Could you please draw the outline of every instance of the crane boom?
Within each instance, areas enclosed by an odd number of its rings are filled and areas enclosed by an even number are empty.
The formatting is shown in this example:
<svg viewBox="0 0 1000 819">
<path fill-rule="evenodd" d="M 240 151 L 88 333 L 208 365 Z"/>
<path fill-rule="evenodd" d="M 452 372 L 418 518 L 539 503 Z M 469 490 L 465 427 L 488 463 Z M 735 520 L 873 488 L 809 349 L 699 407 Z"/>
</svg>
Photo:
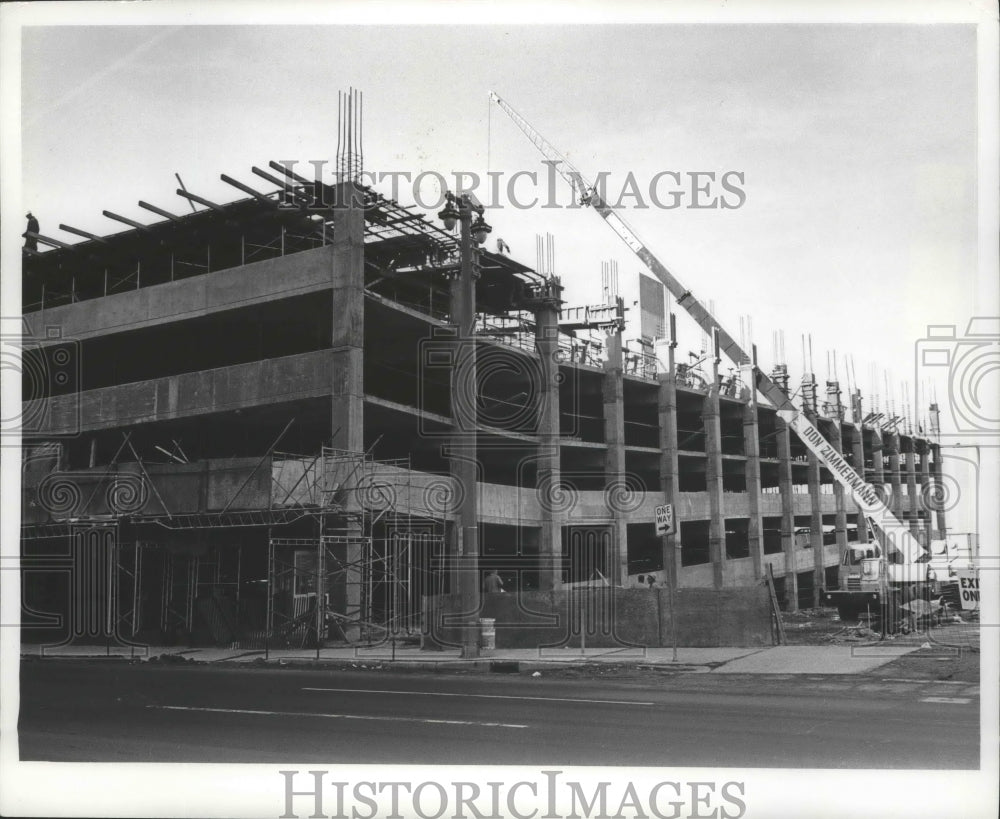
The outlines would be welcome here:
<svg viewBox="0 0 1000 819">
<path fill-rule="evenodd" d="M 512 120 L 571 187 L 582 192 L 582 203 L 590 205 L 666 288 L 710 338 L 716 333 L 721 348 L 736 366 L 752 364 L 749 356 L 711 314 L 651 251 L 621 216 L 605 202 L 597 190 L 572 163 L 496 93 L 491 92 L 490 97 Z M 802 441 L 848 492 L 866 517 L 873 519 L 886 536 L 886 550 L 897 549 L 903 556 L 906 564 L 913 564 L 927 554 L 903 523 L 893 513 L 874 487 L 869 484 L 851 467 L 808 418 L 806 413 L 795 406 L 785 391 L 760 370 L 753 361 L 754 386 L 775 408 L 779 417 L 791 427 Z"/>
</svg>

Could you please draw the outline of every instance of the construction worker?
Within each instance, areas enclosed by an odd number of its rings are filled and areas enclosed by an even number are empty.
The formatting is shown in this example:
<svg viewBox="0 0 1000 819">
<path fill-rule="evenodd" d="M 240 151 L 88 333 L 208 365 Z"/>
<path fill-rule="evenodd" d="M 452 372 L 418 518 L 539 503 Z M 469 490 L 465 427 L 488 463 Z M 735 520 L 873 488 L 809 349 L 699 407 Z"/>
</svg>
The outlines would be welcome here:
<svg viewBox="0 0 1000 819">
<path fill-rule="evenodd" d="M 38 246 L 37 239 L 27 235 L 29 233 L 33 233 L 37 234 L 39 231 L 39 223 L 36 217 L 29 211 L 26 215 L 27 223 L 27 227 L 26 232 L 22 235 L 25 239 L 24 247 L 31 250 L 37 250 Z"/>
<path fill-rule="evenodd" d="M 488 571 L 484 580 L 484 591 L 488 593 L 496 593 L 504 591 L 502 579 L 501 579 L 497 570 L 493 569 Z"/>
</svg>

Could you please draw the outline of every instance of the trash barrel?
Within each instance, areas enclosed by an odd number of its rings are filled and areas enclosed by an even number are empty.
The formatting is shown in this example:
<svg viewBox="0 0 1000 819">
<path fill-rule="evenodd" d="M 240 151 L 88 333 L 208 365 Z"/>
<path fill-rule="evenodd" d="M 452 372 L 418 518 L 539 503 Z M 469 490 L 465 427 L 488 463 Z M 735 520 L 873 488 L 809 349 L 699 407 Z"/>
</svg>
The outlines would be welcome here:
<svg viewBox="0 0 1000 819">
<path fill-rule="evenodd" d="M 479 644 L 482 651 L 492 651 L 496 648 L 495 619 L 491 618 L 479 618 L 480 632 L 480 640 Z"/>
</svg>

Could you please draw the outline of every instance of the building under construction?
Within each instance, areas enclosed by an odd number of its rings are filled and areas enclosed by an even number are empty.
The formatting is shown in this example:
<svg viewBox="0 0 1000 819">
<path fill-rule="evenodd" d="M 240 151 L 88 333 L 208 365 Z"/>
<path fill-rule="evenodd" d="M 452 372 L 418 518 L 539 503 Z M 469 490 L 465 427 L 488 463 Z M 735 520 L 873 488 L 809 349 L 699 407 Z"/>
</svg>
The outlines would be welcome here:
<svg viewBox="0 0 1000 819">
<path fill-rule="evenodd" d="M 127 230 L 101 236 L 67 225 L 29 230 L 23 260 L 23 310 L 26 323 L 22 540 L 25 637 L 53 641 L 113 636 L 123 642 L 259 646 L 403 638 L 426 629 L 428 601 L 457 592 L 462 559 L 474 558 L 475 585 L 492 569 L 516 598 L 598 586 L 646 593 L 672 587 L 681 601 L 712 592 L 759 588 L 772 575 L 778 600 L 788 609 L 816 605 L 821 587 L 833 584 L 846 543 L 872 537 L 849 495 L 739 372 L 725 372 L 710 342 L 703 362 L 676 361 L 671 315 L 660 315 L 662 340 L 646 346 L 624 342 L 625 312 L 620 298 L 589 306 L 567 305 L 543 251 L 531 267 L 505 253 L 464 246 L 462 235 L 351 180 L 325 185 L 273 161 L 253 185 L 222 175 L 241 197 L 221 204 L 181 188 L 178 195 L 199 206 L 182 215 L 143 201 L 149 223 L 104 211 Z M 843 400 L 838 382 L 790 384 L 780 364 L 771 377 L 796 399 L 837 452 L 889 498 L 890 507 L 924 544 L 944 530 L 944 515 L 925 508 L 940 474 L 940 451 L 931 439 L 900 420 L 865 411 L 856 388 Z M 675 531 L 663 537 L 654 528 L 654 507 L 672 503 Z M 463 349 L 473 354 L 472 382 L 462 377 Z M 462 264 L 474 274 L 463 290 Z"/>
</svg>

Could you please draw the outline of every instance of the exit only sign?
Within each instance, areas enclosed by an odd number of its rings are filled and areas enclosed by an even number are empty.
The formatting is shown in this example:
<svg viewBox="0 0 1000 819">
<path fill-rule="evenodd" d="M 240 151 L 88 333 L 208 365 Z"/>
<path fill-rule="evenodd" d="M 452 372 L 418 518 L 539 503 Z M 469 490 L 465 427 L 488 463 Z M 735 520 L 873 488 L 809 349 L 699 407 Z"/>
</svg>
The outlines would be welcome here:
<svg viewBox="0 0 1000 819">
<path fill-rule="evenodd" d="M 959 570 L 957 574 L 959 585 L 961 609 L 979 609 L 980 593 L 980 589 L 978 573 L 974 570 Z"/>
</svg>

